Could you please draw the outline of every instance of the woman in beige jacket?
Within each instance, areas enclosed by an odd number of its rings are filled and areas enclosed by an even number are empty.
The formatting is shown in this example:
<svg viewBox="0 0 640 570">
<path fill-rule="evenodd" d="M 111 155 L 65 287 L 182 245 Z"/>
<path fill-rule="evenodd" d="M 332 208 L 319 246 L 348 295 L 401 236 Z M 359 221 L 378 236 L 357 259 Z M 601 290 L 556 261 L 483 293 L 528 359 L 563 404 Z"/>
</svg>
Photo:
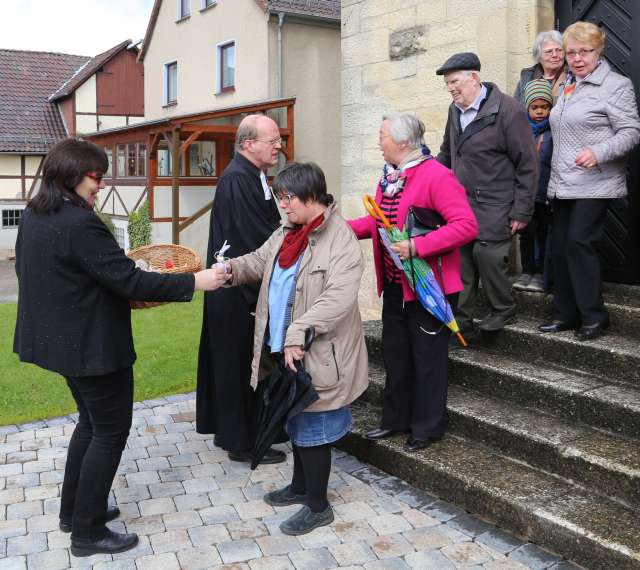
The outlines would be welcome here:
<svg viewBox="0 0 640 570">
<path fill-rule="evenodd" d="M 295 361 L 303 360 L 320 399 L 287 423 L 286 430 L 292 442 L 294 458 L 294 470 L 291 485 L 265 495 L 265 501 L 276 507 L 300 503 L 304 507 L 279 526 L 284 533 L 294 535 L 303 534 L 333 521 L 333 512 L 327 500 L 327 487 L 331 465 L 331 445 L 349 431 L 352 421 L 349 406 L 368 386 L 368 363 L 357 299 L 363 265 L 361 250 L 354 234 L 338 212 L 332 196 L 327 192 L 324 174 L 316 164 L 294 164 L 288 166 L 275 178 L 273 188 L 288 219 L 284 226 L 275 231 L 266 243 L 254 252 L 227 262 L 226 270 L 231 273 L 231 285 L 262 281 L 256 312 L 252 385 L 257 385 L 260 359 L 263 351 L 284 359 L 287 366 L 295 370 Z M 306 354 L 303 349 L 305 332 L 313 326 L 317 337 Z"/>
</svg>

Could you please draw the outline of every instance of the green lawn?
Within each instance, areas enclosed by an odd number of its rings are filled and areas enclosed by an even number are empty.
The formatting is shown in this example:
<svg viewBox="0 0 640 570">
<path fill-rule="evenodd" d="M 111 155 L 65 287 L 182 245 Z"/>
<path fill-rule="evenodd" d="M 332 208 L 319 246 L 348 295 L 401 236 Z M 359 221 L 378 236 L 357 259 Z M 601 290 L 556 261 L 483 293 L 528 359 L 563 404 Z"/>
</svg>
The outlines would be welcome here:
<svg viewBox="0 0 640 570">
<path fill-rule="evenodd" d="M 203 298 L 201 293 L 190 303 L 173 303 L 149 309 L 132 311 L 132 316 L 135 346 L 138 357 L 134 370 L 135 376 L 135 401 L 144 400 L 163 395 L 186 392 L 195 389 L 198 345 L 200 336 Z M 16 311 L 16 304 L 1 304 L 0 312 L 0 425 L 25 422 L 37 419 L 65 415 L 76 410 L 74 402 L 62 377 L 33 365 L 21 363 L 12 351 Z"/>
</svg>

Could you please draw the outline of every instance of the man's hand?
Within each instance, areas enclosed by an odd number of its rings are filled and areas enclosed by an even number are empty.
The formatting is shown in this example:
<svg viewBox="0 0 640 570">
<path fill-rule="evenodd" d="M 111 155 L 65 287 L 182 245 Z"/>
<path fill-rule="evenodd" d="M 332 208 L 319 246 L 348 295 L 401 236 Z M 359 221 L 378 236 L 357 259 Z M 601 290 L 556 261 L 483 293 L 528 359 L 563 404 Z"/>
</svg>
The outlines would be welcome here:
<svg viewBox="0 0 640 570">
<path fill-rule="evenodd" d="M 522 230 L 527 226 L 527 222 L 520 221 L 518 220 L 512 219 L 510 223 L 511 231 L 511 235 L 515 235 L 518 232 Z"/>
<path fill-rule="evenodd" d="M 295 365 L 295 361 L 299 361 L 303 359 L 305 354 L 304 350 L 299 346 L 288 346 L 284 348 L 284 358 L 286 366 L 296 373 L 297 369 Z"/>
<path fill-rule="evenodd" d="M 579 152 L 576 157 L 575 162 L 576 165 L 581 167 L 588 168 L 594 168 L 598 163 L 597 159 L 595 155 L 591 150 L 587 148 Z"/>
<path fill-rule="evenodd" d="M 214 291 L 226 283 L 232 278 L 231 274 L 225 272 L 224 267 L 214 266 L 213 268 L 204 270 L 196 273 L 195 276 L 195 290 Z"/>
<path fill-rule="evenodd" d="M 392 244 L 391 249 L 397 253 L 403 261 L 410 257 L 410 253 L 415 257 L 415 247 L 412 240 L 406 240 L 398 242 Z"/>
</svg>

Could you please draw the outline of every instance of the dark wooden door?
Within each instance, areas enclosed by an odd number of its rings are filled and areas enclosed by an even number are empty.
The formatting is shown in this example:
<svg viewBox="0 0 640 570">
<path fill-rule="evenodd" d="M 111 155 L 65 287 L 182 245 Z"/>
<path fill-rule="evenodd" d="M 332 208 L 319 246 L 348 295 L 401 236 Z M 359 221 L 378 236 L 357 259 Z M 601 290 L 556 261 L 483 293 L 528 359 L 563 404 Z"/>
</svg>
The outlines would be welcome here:
<svg viewBox="0 0 640 570">
<path fill-rule="evenodd" d="M 573 22 L 580 20 L 592 22 L 600 26 L 605 30 L 607 38 L 604 56 L 615 71 L 630 78 L 634 84 L 638 101 L 640 93 L 640 0 L 556 0 L 557 28 L 562 31 Z M 601 258 L 605 281 L 619 283 L 640 284 L 640 148 L 636 147 L 630 157 L 628 169 L 628 198 L 614 201 L 609 209 L 605 229 L 605 236 L 600 247 Z"/>
</svg>

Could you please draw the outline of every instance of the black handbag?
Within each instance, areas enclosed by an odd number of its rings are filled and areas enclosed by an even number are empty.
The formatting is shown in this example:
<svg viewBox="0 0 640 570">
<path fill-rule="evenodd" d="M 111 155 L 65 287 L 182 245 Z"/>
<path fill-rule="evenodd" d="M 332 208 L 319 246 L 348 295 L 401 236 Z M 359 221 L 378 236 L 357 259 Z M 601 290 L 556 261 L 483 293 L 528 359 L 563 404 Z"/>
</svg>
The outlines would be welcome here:
<svg viewBox="0 0 640 570">
<path fill-rule="evenodd" d="M 422 207 L 410 206 L 405 223 L 405 228 L 410 238 L 423 236 L 444 226 L 446 222 L 440 214 L 434 210 Z"/>
</svg>

